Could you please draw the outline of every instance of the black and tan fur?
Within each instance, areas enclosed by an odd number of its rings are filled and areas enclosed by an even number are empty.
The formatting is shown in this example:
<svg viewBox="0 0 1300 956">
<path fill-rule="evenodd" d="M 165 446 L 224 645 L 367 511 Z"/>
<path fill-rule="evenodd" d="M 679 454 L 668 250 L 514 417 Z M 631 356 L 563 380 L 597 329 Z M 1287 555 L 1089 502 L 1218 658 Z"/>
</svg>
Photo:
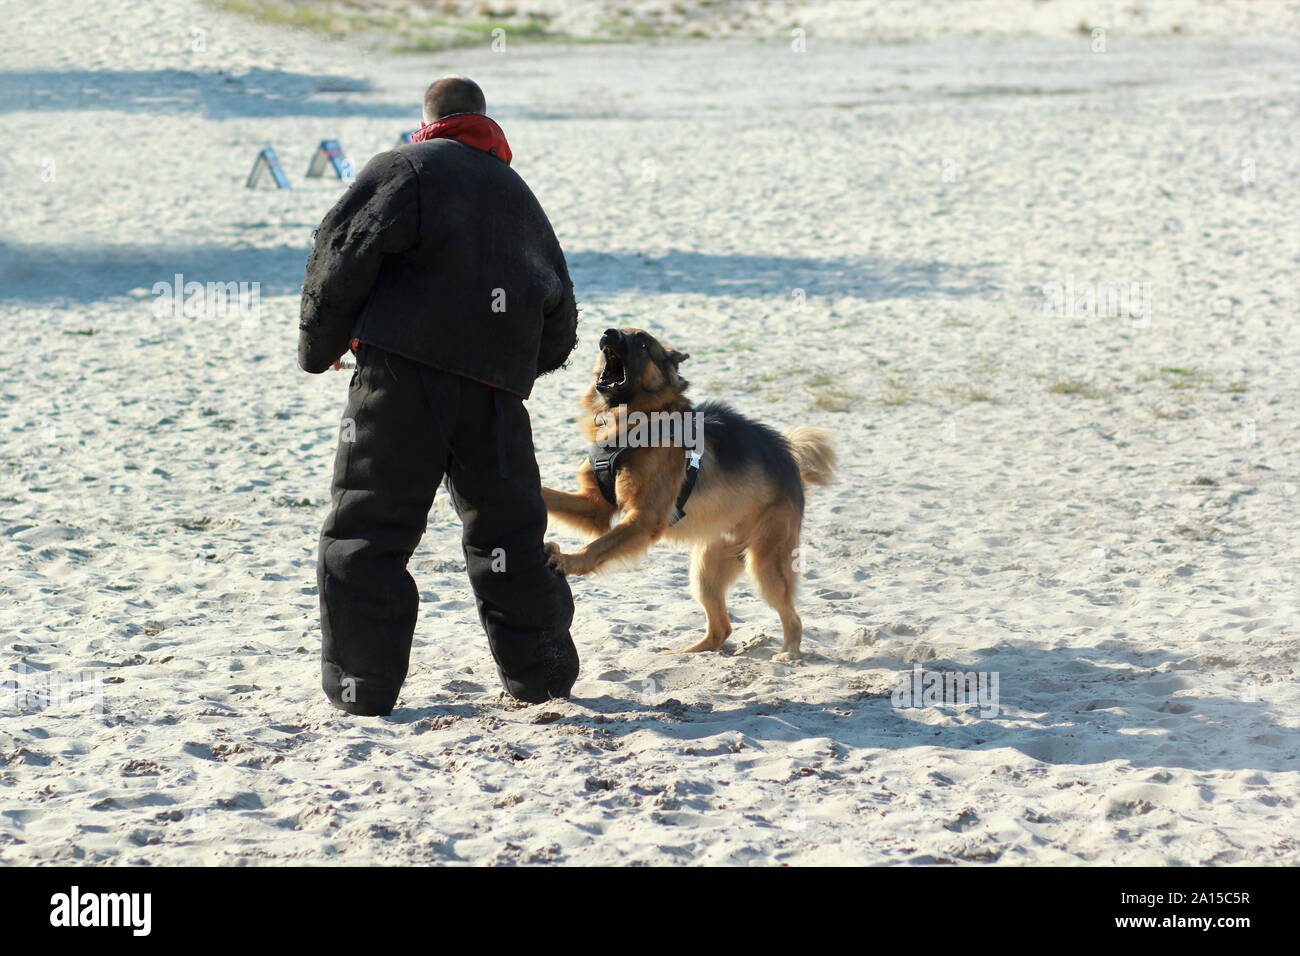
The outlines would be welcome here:
<svg viewBox="0 0 1300 956">
<path fill-rule="evenodd" d="M 799 658 L 803 625 L 794 607 L 805 484 L 827 484 L 831 480 L 835 457 L 827 431 L 802 425 L 784 436 L 714 401 L 695 406 L 684 396 L 688 384 L 678 372 L 687 355 L 665 347 L 644 331 L 631 328 L 605 331 L 593 383 L 582 398 L 582 430 L 588 441 L 607 441 L 629 412 L 703 412 L 704 453 L 696 484 L 676 525 L 669 524 L 688 464 L 681 446 L 629 448 L 620 455 L 615 487 L 618 507 L 609 503 L 598 488 L 590 460 L 579 469 L 577 493 L 541 489 L 549 514 L 594 538 L 584 549 L 564 554 L 553 542 L 546 545 L 553 567 L 567 574 L 586 575 L 617 561 L 638 557 L 661 539 L 692 545 L 691 588 L 707 614 L 707 634 L 684 652 L 718 650 L 732 632 L 724 596 L 742 570 L 748 571 L 762 597 L 780 614 L 784 638 L 780 659 Z"/>
</svg>

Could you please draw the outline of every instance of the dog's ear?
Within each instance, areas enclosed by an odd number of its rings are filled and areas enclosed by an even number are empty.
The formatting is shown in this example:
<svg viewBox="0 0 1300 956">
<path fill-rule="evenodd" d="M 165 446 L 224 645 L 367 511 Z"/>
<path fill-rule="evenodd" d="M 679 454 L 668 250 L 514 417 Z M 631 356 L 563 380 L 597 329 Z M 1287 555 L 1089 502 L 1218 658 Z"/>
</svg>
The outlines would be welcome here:
<svg viewBox="0 0 1300 956">
<path fill-rule="evenodd" d="M 689 354 L 678 351 L 674 349 L 665 349 L 665 357 L 671 365 L 671 377 L 675 383 L 676 388 L 680 392 L 685 392 L 690 383 L 680 375 L 679 368 L 680 363 L 689 358 Z"/>
</svg>

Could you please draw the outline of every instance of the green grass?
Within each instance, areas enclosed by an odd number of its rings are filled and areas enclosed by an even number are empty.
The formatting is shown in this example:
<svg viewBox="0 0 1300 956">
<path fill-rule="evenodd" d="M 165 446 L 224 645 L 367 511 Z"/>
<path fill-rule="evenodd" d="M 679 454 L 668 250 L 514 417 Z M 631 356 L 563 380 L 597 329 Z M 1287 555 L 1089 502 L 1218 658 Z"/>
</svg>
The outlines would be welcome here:
<svg viewBox="0 0 1300 956">
<path fill-rule="evenodd" d="M 887 379 L 878 399 L 881 405 L 892 407 L 904 405 L 911 401 L 912 397 L 911 391 L 905 382 L 896 376 L 892 376 Z"/>
<path fill-rule="evenodd" d="M 1232 381 L 1220 384 L 1215 382 L 1214 378 L 1210 373 L 1194 367 L 1162 366 L 1155 370 L 1145 370 L 1138 375 L 1137 380 L 1141 383 L 1163 381 L 1169 389 L 1177 391 L 1206 387 L 1215 387 L 1228 394 L 1240 394 L 1248 391 L 1248 383 L 1244 380 Z"/>
<path fill-rule="evenodd" d="M 951 385 L 949 386 L 940 386 L 939 391 L 952 398 L 952 400 L 970 403 L 987 402 L 991 401 L 991 395 L 987 388 L 971 385 Z"/>
<path fill-rule="evenodd" d="M 358 15 L 340 15 L 328 10 L 315 7 L 288 3 L 254 2 L 250 0 L 221 0 L 220 7 L 228 11 L 245 14 L 267 23 L 304 28 L 312 31 L 336 36 L 344 34 L 355 28 L 355 21 Z"/>
<path fill-rule="evenodd" d="M 1171 367 L 1161 367 L 1159 370 L 1160 374 L 1169 378 L 1168 387 L 1175 390 L 1182 390 L 1194 388 L 1204 385 L 1210 381 L 1210 376 L 1203 371 L 1193 368 Z"/>
<path fill-rule="evenodd" d="M 1106 396 L 1106 392 L 1087 382 L 1075 380 L 1058 380 L 1048 388 L 1049 393 L 1061 395 L 1077 395 L 1088 398 L 1102 398 Z"/>
<path fill-rule="evenodd" d="M 795 368 L 787 368 L 782 370 L 776 370 L 764 373 L 759 377 L 759 381 L 766 383 L 771 383 L 781 381 L 788 381 L 796 377 L 803 372 L 803 369 Z M 827 384 L 829 384 L 829 377 L 827 377 Z"/>
<path fill-rule="evenodd" d="M 521 14 L 515 4 L 495 5 L 484 2 L 473 6 L 445 0 L 439 4 L 428 0 L 405 4 L 392 0 L 371 4 L 362 0 L 211 0 L 218 8 L 252 17 L 266 23 L 298 28 L 333 37 L 342 37 L 363 33 L 378 34 L 391 38 L 391 50 L 401 53 L 423 53 L 485 45 L 494 41 L 493 31 L 504 30 L 506 45 L 516 41 L 594 44 L 673 38 L 711 39 L 711 35 L 695 27 L 688 32 L 683 24 L 647 21 L 630 8 L 614 11 L 618 15 L 604 21 L 597 36 L 577 36 L 551 27 L 551 16 L 543 11 L 528 11 Z"/>
<path fill-rule="evenodd" d="M 225 10 L 250 16 L 263 22 L 304 29 L 335 37 L 367 32 L 393 35 L 393 52 L 427 52 L 482 45 L 492 42 L 494 30 L 503 30 L 507 46 L 514 40 L 557 40 L 565 42 L 584 42 L 579 38 L 548 29 L 546 15 L 536 13 L 526 20 L 515 20 L 515 10 L 480 5 L 475 17 L 456 17 L 456 5 L 444 4 L 438 17 L 431 5 L 407 6 L 400 15 L 381 6 L 375 10 L 313 0 L 216 0 L 216 5 Z"/>
<path fill-rule="evenodd" d="M 673 31 L 668 26 L 654 23 L 644 20 L 636 19 L 629 23 L 617 20 L 607 20 L 602 21 L 602 32 L 612 38 L 639 39 L 662 39 L 673 35 Z"/>
<path fill-rule="evenodd" d="M 1086 384 L 1073 381 L 1058 381 L 1049 387 L 1049 392 L 1053 394 L 1080 394 L 1086 392 Z"/>
<path fill-rule="evenodd" d="M 837 389 L 827 389 L 816 395 L 812 404 L 813 408 L 820 411 L 835 412 L 848 412 L 859 396 L 852 393 Z"/>
<path fill-rule="evenodd" d="M 835 385 L 836 379 L 828 373 L 819 373 L 807 377 L 803 383 L 814 393 L 812 408 L 819 411 L 838 412 L 847 412 L 859 396 Z"/>
</svg>

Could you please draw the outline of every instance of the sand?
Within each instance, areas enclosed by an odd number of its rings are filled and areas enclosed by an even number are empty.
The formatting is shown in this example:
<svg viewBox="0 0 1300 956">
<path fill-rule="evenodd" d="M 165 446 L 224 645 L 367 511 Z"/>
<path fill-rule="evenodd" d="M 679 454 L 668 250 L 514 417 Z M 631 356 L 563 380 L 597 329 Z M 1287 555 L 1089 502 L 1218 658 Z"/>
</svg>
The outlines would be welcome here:
<svg viewBox="0 0 1300 956">
<path fill-rule="evenodd" d="M 1060 4 L 1041 25 L 1023 4 L 934 23 L 927 5 L 861 5 L 888 30 L 811 32 L 801 53 L 782 31 L 764 38 L 570 45 L 520 42 L 398 57 L 256 22 L 194 2 L 74 1 L 52 12 L 2 0 L 0 302 L 9 339 L 0 364 L 0 669 L 0 861 L 11 864 L 559 863 L 564 864 L 1297 864 L 1300 450 L 1297 446 L 1297 176 L 1295 5 L 1229 4 L 1216 22 L 1201 3 L 1160 4 L 1161 30 L 1118 21 L 1101 53 L 1077 21 L 1116 5 Z M 348 376 L 295 369 L 297 293 L 312 231 L 343 186 L 302 176 L 317 142 L 335 137 L 359 164 L 414 126 L 423 85 L 451 70 L 477 77 L 565 247 L 583 311 L 573 365 L 540 381 L 529 404 L 544 482 L 567 488 L 585 450 L 572 422 L 602 328 L 640 325 L 693 357 L 683 367 L 697 398 L 720 398 L 781 429 L 806 422 L 835 430 L 840 479 L 808 497 L 802 594 L 805 660 L 779 663 L 780 623 L 743 581 L 731 597 L 736 632 L 720 655 L 667 656 L 701 634 L 683 553 L 656 549 L 635 569 L 574 581 L 582 674 L 570 701 L 523 707 L 502 697 L 466 582 L 455 514 L 440 495 L 412 567 L 423 599 L 410 676 L 392 718 L 350 718 L 320 694 L 314 556 Z M 997 676 L 997 706 L 899 707 L 892 690 L 915 669 Z M 233 315 L 170 313 L 156 286 L 181 281 L 259 283 Z M 269 142 L 280 152 L 293 191 L 244 189 L 254 157 Z M 86 673 L 95 694 L 50 702 L 32 696 Z"/>
</svg>

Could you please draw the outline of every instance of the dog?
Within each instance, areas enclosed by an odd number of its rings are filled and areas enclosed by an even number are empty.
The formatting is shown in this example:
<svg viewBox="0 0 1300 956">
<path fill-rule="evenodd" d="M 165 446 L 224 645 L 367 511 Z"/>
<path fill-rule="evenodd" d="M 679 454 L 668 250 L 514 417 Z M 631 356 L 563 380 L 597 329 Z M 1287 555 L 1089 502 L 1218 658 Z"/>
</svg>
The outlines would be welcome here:
<svg viewBox="0 0 1300 956">
<path fill-rule="evenodd" d="M 690 403 L 679 367 L 690 356 L 662 345 L 644 330 L 609 328 L 601 335 L 593 382 L 580 401 L 587 414 L 580 419 L 583 433 L 592 444 L 588 459 L 577 473 L 577 493 L 541 488 L 549 515 L 595 539 L 579 551 L 565 554 L 553 541 L 546 544 L 549 566 L 566 575 L 585 575 L 641 555 L 661 539 L 690 545 L 692 593 L 706 611 L 706 635 L 681 653 L 718 650 L 732 633 L 725 595 L 742 570 L 747 570 L 764 600 L 778 612 L 783 628 L 783 647 L 776 659 L 791 660 L 801 657 L 802 623 L 794 604 L 800 555 L 799 546 L 806 485 L 826 485 L 832 480 L 836 457 L 827 431 L 803 425 L 783 435 L 719 402 Z"/>
</svg>

